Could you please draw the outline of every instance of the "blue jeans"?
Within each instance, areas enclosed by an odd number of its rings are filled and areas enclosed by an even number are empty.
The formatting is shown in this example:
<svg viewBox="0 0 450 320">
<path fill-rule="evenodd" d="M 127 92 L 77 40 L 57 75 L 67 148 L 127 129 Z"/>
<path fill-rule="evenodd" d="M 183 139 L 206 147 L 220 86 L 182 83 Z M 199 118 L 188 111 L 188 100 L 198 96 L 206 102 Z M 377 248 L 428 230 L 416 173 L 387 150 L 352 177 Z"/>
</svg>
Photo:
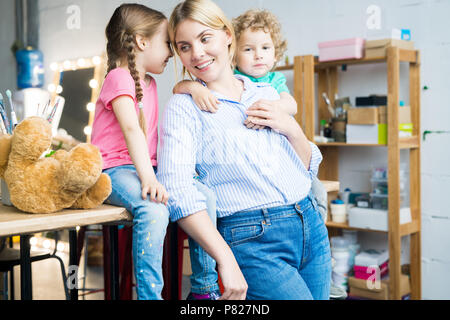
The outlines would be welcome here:
<svg viewBox="0 0 450 320">
<path fill-rule="evenodd" d="M 112 192 L 106 202 L 118 206 L 125 207 L 133 216 L 133 229 L 132 250 L 135 278 L 136 276 L 136 291 L 138 300 L 162 300 L 161 293 L 163 286 L 162 263 L 163 247 L 167 226 L 169 222 L 169 214 L 168 210 L 164 204 L 151 202 L 149 199 L 143 200 L 141 196 L 141 184 L 134 165 L 125 165 L 105 170 L 104 172 L 110 176 L 112 184 Z"/>
<path fill-rule="evenodd" d="M 218 276 L 216 270 L 216 261 L 205 252 L 200 245 L 197 244 L 194 240 L 189 237 L 189 243 L 192 274 L 190 278 L 191 284 L 191 292 L 198 294 L 205 294 L 219 290 L 218 282 Z M 214 192 L 196 179 L 194 179 L 196 188 L 206 197 L 207 212 L 215 227 L 217 222 L 216 209 L 216 196 Z"/>
<path fill-rule="evenodd" d="M 318 210 L 316 200 L 310 195 L 295 204 L 265 209 L 242 211 L 226 217 L 218 219 L 218 230 L 231 248 L 248 284 L 247 299 L 270 300 L 325 300 L 329 299 L 331 275 L 331 256 L 327 230 L 323 220 Z"/>
</svg>

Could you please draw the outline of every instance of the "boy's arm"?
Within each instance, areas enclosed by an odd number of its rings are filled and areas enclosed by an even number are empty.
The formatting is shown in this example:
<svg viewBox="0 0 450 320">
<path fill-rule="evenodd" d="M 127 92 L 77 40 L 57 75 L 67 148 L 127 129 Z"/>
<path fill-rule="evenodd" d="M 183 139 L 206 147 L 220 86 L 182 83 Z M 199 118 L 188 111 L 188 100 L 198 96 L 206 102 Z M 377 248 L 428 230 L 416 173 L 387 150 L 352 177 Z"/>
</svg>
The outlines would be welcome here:
<svg viewBox="0 0 450 320">
<path fill-rule="evenodd" d="M 295 115 L 297 112 L 297 103 L 293 97 L 287 92 L 281 92 L 280 95 L 280 99 L 275 102 L 280 105 L 279 106 L 280 110 L 285 112 L 289 114 L 290 115 Z"/>
<path fill-rule="evenodd" d="M 196 81 L 188 80 L 183 80 L 178 82 L 173 89 L 173 94 L 187 94 L 191 95 L 194 101 L 199 108 L 204 111 L 215 112 L 217 111 L 219 102 L 216 97 L 212 94 L 208 88 L 203 86 L 202 84 Z"/>
</svg>

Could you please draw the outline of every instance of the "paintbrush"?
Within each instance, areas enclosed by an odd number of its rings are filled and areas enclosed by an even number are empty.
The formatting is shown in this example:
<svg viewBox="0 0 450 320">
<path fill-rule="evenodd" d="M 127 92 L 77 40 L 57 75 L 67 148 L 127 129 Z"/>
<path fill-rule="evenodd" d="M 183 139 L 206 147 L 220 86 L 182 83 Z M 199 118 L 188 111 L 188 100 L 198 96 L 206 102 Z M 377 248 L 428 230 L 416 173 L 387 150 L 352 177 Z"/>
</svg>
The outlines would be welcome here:
<svg viewBox="0 0 450 320">
<path fill-rule="evenodd" d="M 9 130 L 9 122 L 8 118 L 6 114 L 6 111 L 3 104 L 3 96 L 0 92 L 0 113 L 2 120 L 3 123 L 4 121 L 5 130 L 6 128 L 6 133 L 10 133 Z"/>
<path fill-rule="evenodd" d="M 51 124 L 53 119 L 53 118 L 56 113 L 56 111 L 58 107 L 60 101 L 57 97 L 57 100 L 48 118 L 47 119 Z"/>
<path fill-rule="evenodd" d="M 6 90 L 6 94 L 8 98 L 10 104 L 11 110 L 11 115 L 10 113 L 11 119 L 11 124 L 10 122 L 11 128 L 11 134 L 17 123 L 18 123 L 16 115 L 14 110 L 14 106 L 12 102 L 12 94 L 10 90 Z"/>
<path fill-rule="evenodd" d="M 326 93 L 324 93 L 326 92 L 322 93 L 322 95 L 327 105 L 329 111 L 332 117 L 335 117 L 335 112 L 331 105 L 331 103 Z"/>
</svg>

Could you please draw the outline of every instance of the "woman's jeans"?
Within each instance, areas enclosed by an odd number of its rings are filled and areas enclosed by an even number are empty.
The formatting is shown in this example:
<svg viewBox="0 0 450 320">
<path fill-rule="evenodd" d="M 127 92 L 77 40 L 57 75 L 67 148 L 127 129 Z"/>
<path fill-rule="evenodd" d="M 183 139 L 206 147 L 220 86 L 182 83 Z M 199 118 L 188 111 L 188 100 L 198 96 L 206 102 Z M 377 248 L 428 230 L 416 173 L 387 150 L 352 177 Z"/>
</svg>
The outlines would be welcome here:
<svg viewBox="0 0 450 320">
<path fill-rule="evenodd" d="M 112 184 L 112 192 L 106 203 L 126 208 L 133 216 L 133 229 L 132 252 L 136 284 L 137 299 L 142 300 L 160 300 L 163 286 L 162 264 L 163 246 L 169 219 L 169 213 L 167 208 L 164 204 L 151 202 L 149 198 L 143 200 L 141 196 L 141 184 L 134 165 L 125 165 L 105 170 L 103 171 L 110 176 Z M 203 293 L 208 288 L 217 286 L 217 274 L 215 270 L 215 261 L 204 252 L 197 244 L 190 240 L 191 256 L 193 275 L 191 281 L 193 285 L 193 292 Z M 207 212 L 213 215 L 212 219 L 215 224 L 215 196 L 207 187 L 197 182 L 199 191 L 206 193 L 207 204 L 214 202 L 214 206 Z"/>
<path fill-rule="evenodd" d="M 247 299 L 274 300 L 325 300 L 329 299 L 331 276 L 331 255 L 327 229 L 318 210 L 316 201 L 310 195 L 295 204 L 265 209 L 242 211 L 226 217 L 218 219 L 218 229 L 231 248 L 248 284 Z"/>
</svg>

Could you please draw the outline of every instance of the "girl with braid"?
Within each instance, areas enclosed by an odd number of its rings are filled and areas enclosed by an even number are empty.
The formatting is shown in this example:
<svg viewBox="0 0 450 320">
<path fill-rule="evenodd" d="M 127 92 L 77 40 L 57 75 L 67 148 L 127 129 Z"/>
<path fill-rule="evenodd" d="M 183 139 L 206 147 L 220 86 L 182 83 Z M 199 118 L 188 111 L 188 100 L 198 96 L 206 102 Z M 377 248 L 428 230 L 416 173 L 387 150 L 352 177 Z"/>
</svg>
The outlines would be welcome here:
<svg viewBox="0 0 450 320">
<path fill-rule="evenodd" d="M 99 147 L 103 160 L 103 171 L 110 176 L 112 183 L 112 193 L 106 201 L 113 205 L 124 207 L 133 215 L 133 229 L 132 254 L 137 287 L 136 291 L 138 300 L 161 299 L 163 284 L 162 266 L 163 244 L 170 215 L 166 206 L 169 196 L 165 188 L 157 179 L 158 107 L 157 87 L 155 81 L 149 74 L 162 74 L 169 60 L 173 55 L 168 34 L 168 20 L 162 13 L 139 4 L 124 4 L 116 9 L 106 28 L 108 67 L 108 71 L 97 102 L 92 134 L 92 143 Z"/>
</svg>

